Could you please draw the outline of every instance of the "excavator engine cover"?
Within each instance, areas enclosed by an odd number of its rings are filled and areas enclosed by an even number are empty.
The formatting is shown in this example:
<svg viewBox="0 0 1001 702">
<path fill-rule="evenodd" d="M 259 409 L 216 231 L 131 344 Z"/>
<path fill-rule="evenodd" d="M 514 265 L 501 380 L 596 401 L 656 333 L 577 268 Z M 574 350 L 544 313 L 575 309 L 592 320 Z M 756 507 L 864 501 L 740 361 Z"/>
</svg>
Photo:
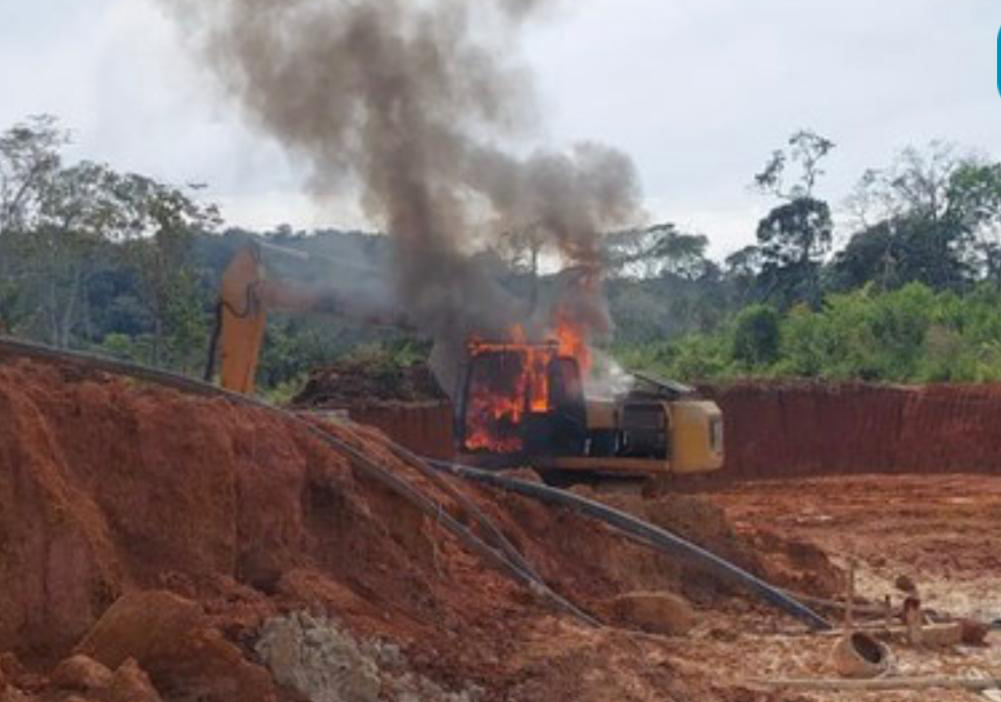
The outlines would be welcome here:
<svg viewBox="0 0 1001 702">
<path fill-rule="evenodd" d="M 623 438 L 623 447 L 620 455 L 624 457 L 640 457 L 662 459 L 667 457 L 669 448 L 668 432 L 669 420 L 663 403 L 636 403 L 623 405 L 621 427 Z"/>
</svg>

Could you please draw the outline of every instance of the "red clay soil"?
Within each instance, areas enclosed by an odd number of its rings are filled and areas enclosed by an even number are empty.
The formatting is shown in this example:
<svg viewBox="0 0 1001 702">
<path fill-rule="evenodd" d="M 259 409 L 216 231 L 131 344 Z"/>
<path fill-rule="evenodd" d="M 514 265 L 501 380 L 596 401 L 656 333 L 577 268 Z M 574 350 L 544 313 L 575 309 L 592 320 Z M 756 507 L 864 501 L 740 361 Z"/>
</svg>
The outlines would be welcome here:
<svg viewBox="0 0 1001 702">
<path fill-rule="evenodd" d="M 276 414 L 70 368 L 16 362 L 0 368 L 0 653 L 0 699 L 82 700 L 297 700 L 300 694 L 279 684 L 252 651 L 264 621 L 278 614 L 305 610 L 334 619 L 361 639 L 380 638 L 400 644 L 412 667 L 448 689 L 474 684 L 484 689 L 480 700 L 623 699 L 686 699 L 693 688 L 669 659 L 639 657 L 629 633 L 612 628 L 595 631 L 555 613 L 550 606 L 491 569 L 417 509 L 363 476 L 351 462 L 300 426 Z M 634 590 L 680 590 L 690 572 L 574 514 L 462 486 L 494 518 L 553 588 L 585 609 L 610 618 L 609 598 Z M 462 519 L 461 510 L 410 467 L 396 460 L 376 429 L 331 424 L 330 429 L 391 472 L 428 491 L 449 512 Z M 723 523 L 705 531 L 696 520 L 678 528 L 708 548 L 726 548 L 741 557 L 740 543 Z M 652 502 L 643 509 L 675 514 L 671 503 Z M 742 556 L 750 567 L 768 573 L 745 549 Z M 699 587 L 690 584 L 684 590 L 698 600 Z M 712 603 L 712 591 L 702 590 L 702 603 Z M 74 649 L 87 657 L 65 662 Z"/>
<path fill-rule="evenodd" d="M 724 415 L 726 462 L 721 478 L 774 477 L 844 473 L 943 473 L 954 472 L 1001 473 L 1001 385 L 936 385 L 907 387 L 851 383 L 830 385 L 815 383 L 781 384 L 744 383 L 728 386 L 702 389 L 719 403 Z"/>
<path fill-rule="evenodd" d="M 919 476 L 873 475 L 853 475 L 791 480 L 770 480 L 747 482 L 714 492 L 710 498 L 725 509 L 739 532 L 767 530 L 819 545 L 831 554 L 855 559 L 892 583 L 897 575 L 906 575 L 919 584 L 930 580 L 949 581 L 953 589 L 963 582 L 984 579 L 994 582 L 981 597 L 999 600 L 1001 593 L 996 592 L 1001 565 L 1001 480 L 993 476 L 955 475 Z"/>
<path fill-rule="evenodd" d="M 396 441 L 419 455 L 447 460 L 454 456 L 453 424 L 453 408 L 425 363 L 414 363 L 406 368 L 366 359 L 347 359 L 314 369 L 304 387 L 291 403 L 295 409 L 311 411 L 343 410 L 347 412 L 352 420 L 379 428 Z"/>
<path fill-rule="evenodd" d="M 376 427 L 397 442 L 420 456 L 448 460 L 455 456 L 453 425 L 453 410 L 450 402 L 409 403 L 403 404 L 394 402 L 370 403 L 351 407 L 347 410 L 350 418 L 359 423 Z"/>
</svg>

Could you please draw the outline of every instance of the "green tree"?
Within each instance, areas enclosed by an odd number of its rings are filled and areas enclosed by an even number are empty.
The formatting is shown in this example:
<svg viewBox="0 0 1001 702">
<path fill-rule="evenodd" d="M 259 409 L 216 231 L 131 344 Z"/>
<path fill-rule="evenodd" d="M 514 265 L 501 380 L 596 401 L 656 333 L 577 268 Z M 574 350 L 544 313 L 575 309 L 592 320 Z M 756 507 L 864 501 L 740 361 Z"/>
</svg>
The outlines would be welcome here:
<svg viewBox="0 0 1001 702">
<path fill-rule="evenodd" d="M 196 232 L 213 228 L 218 224 L 218 212 L 214 206 L 201 206 L 180 190 L 140 175 L 129 174 L 119 179 L 115 189 L 118 202 L 122 240 L 120 244 L 124 260 L 136 275 L 138 298 L 148 311 L 153 322 L 151 356 L 150 361 L 157 365 L 164 363 L 164 351 L 172 351 L 176 360 L 191 353 L 190 345 L 207 336 L 207 327 L 198 290 L 198 275 L 191 258 L 193 241 Z M 168 337 L 173 338 L 173 348 L 166 344 Z M 189 358 L 182 362 L 186 365 L 192 362 Z"/>
<path fill-rule="evenodd" d="M 750 369 L 761 366 L 770 366 L 778 357 L 780 340 L 779 317 L 774 308 L 766 305 L 753 305 L 741 311 L 737 316 L 732 349 L 732 358 L 746 368 Z"/>
<path fill-rule="evenodd" d="M 975 158 L 967 158 L 950 174 L 947 194 L 957 225 L 970 236 L 973 254 L 978 272 L 996 287 L 1001 288 L 1001 163 L 991 163 Z"/>
<path fill-rule="evenodd" d="M 958 290 L 967 288 L 980 276 L 1001 283 L 1001 164 L 991 163 L 973 155 L 958 155 L 954 146 L 934 141 L 925 151 L 909 148 L 901 152 L 888 168 L 865 172 L 848 203 L 861 227 L 835 261 L 836 277 L 849 285 L 871 280 L 888 289 L 913 281 L 921 282 L 933 288 Z"/>
<path fill-rule="evenodd" d="M 70 345 L 71 332 L 80 318 L 89 277 L 96 268 L 98 255 L 108 255 L 106 238 L 111 232 L 116 214 L 112 193 L 115 175 L 104 166 L 84 162 L 71 167 L 59 169 L 47 179 L 37 192 L 35 210 L 29 229 L 16 233 L 26 273 L 35 292 L 36 320 L 45 328 L 44 337 L 50 344 L 63 348 Z"/>
<path fill-rule="evenodd" d="M 797 301 L 805 301 L 815 305 L 820 299 L 819 273 L 822 259 L 832 246 L 833 227 L 829 205 L 813 196 L 815 185 L 824 172 L 821 167 L 822 161 L 833 148 L 835 143 L 811 131 L 801 130 L 790 136 L 786 150 L 775 150 L 763 170 L 754 177 L 755 184 L 759 189 L 786 201 L 770 211 L 757 227 L 758 252 L 761 262 L 759 286 L 765 299 L 773 299 L 785 308 Z M 795 181 L 788 188 L 785 181 L 791 165 L 797 167 L 799 172 Z"/>
<path fill-rule="evenodd" d="M 30 118 L 0 133 L 0 330 L 11 333 L 31 314 L 32 310 L 24 290 L 25 281 L 20 262 L 24 253 L 23 235 L 38 206 L 38 196 L 44 185 L 60 167 L 59 150 L 69 137 L 57 127 L 55 118 L 45 115 Z"/>
<path fill-rule="evenodd" d="M 673 223 L 663 223 L 643 229 L 629 230 L 608 235 L 605 242 L 609 270 L 618 275 L 648 278 L 670 274 L 689 279 L 694 279 L 704 274 L 708 262 L 705 255 L 709 239 L 703 235 L 682 233 Z"/>
<path fill-rule="evenodd" d="M 25 229 L 31 218 L 38 195 L 47 180 L 59 170 L 61 162 L 59 151 L 69 140 L 68 133 L 59 129 L 56 118 L 50 115 L 39 115 L 17 124 L 0 134 L 0 237 L 10 232 Z"/>
</svg>

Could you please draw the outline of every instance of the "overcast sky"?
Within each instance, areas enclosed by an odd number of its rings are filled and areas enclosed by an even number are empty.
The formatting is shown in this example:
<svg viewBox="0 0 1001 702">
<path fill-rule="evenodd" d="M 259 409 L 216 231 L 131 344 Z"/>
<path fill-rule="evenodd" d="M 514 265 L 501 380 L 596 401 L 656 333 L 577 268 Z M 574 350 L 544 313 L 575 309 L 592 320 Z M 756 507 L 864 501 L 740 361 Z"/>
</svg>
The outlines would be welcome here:
<svg viewBox="0 0 1001 702">
<path fill-rule="evenodd" d="M 548 143 L 558 147 L 583 139 L 599 140 L 627 151 L 638 164 L 650 215 L 710 236 L 712 253 L 718 257 L 753 241 L 756 221 L 773 203 L 747 186 L 770 152 L 798 127 L 811 127 L 838 143 L 817 193 L 838 205 L 865 168 L 886 165 L 900 147 L 944 138 L 1001 160 L 1001 100 L 996 87 L 996 46 L 1001 8 L 996 0 L 574 0 L 567 9 L 530 28 L 526 36 L 524 56 L 535 71 Z M 220 203 L 228 223 L 265 229 L 286 222 L 298 227 L 365 225 L 349 202 L 314 203 L 302 192 L 303 167 L 288 160 L 274 142 L 245 128 L 235 107 L 214 93 L 207 69 L 195 63 L 169 20 L 148 0 L 0 0 L 0 129 L 36 112 L 56 114 L 75 134 L 71 157 L 94 159 L 177 183 L 207 182 L 206 197 Z"/>
</svg>

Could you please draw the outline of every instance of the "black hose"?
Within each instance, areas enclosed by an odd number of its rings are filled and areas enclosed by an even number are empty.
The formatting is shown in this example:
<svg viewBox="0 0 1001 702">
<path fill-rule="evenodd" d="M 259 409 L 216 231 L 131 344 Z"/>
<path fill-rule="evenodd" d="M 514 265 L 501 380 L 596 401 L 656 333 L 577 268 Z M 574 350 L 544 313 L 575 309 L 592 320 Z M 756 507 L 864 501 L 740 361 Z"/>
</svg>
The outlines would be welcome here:
<svg viewBox="0 0 1001 702">
<path fill-rule="evenodd" d="M 831 624 L 809 608 L 761 579 L 718 556 L 664 529 L 609 506 L 572 493 L 545 485 L 513 478 L 455 463 L 429 459 L 430 464 L 441 470 L 463 478 L 521 494 L 538 500 L 571 508 L 593 518 L 598 519 L 668 555 L 687 559 L 715 576 L 740 584 L 781 610 L 804 621 L 814 629 L 827 630 L 832 628 Z"/>
<path fill-rule="evenodd" d="M 531 569 L 523 569 L 518 562 L 524 562 L 523 556 L 513 560 L 502 551 L 490 546 L 450 515 L 441 504 L 426 495 L 406 481 L 383 468 L 345 441 L 293 413 L 250 396 L 243 395 L 174 373 L 124 361 L 113 360 L 85 353 L 62 350 L 0 336 L 0 356 L 8 355 L 27 358 L 50 363 L 69 363 L 118 375 L 123 375 L 199 396 L 224 398 L 238 405 L 252 407 L 276 414 L 300 426 L 329 446 L 353 459 L 354 465 L 366 476 L 379 482 L 413 504 L 425 514 L 438 521 L 472 551 L 489 563 L 553 604 L 592 626 L 601 626 L 598 621 L 549 588 Z"/>
<path fill-rule="evenodd" d="M 529 573 L 538 580 L 543 580 L 532 566 L 503 533 L 469 496 L 464 494 L 445 478 L 424 459 L 405 447 L 390 440 L 387 445 L 397 458 L 407 463 L 424 475 L 451 498 L 483 528 L 490 543 L 500 550 L 523 570 Z"/>
</svg>

